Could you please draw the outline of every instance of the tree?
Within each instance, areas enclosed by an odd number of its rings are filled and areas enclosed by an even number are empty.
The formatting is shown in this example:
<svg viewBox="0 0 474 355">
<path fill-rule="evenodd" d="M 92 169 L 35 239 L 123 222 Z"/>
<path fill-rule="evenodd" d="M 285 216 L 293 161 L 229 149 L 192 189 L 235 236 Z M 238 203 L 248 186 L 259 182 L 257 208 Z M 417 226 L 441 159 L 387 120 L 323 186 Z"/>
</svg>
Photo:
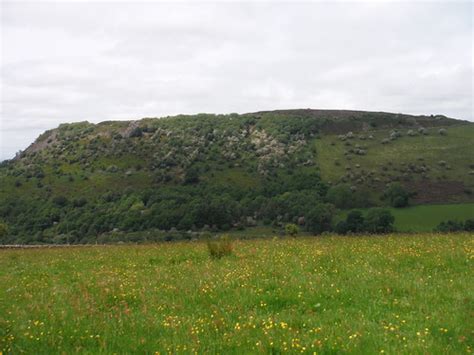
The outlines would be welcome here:
<svg viewBox="0 0 474 355">
<path fill-rule="evenodd" d="M 394 217 L 388 209 L 380 208 L 371 208 L 368 212 L 365 219 L 365 230 L 371 233 L 388 233 L 394 231 L 393 225 L 394 221 Z"/>
<path fill-rule="evenodd" d="M 297 225 L 293 224 L 286 224 L 285 229 L 285 234 L 293 237 L 297 235 L 299 231 L 299 229 Z"/>
<path fill-rule="evenodd" d="M 342 221 L 338 222 L 335 228 L 335 232 L 342 235 L 346 234 L 348 230 L 347 229 L 346 223 L 345 221 Z"/>
<path fill-rule="evenodd" d="M 464 226 L 464 230 L 467 231 L 472 231 L 470 232 L 474 231 L 474 219 L 469 219 L 465 221 Z"/>
<path fill-rule="evenodd" d="M 389 202 L 390 206 L 398 208 L 405 207 L 409 204 L 409 200 L 410 194 L 400 183 L 391 183 L 386 189 L 383 196 L 385 200 Z"/>
<path fill-rule="evenodd" d="M 319 234 L 325 231 L 331 230 L 332 222 L 332 217 L 334 213 L 334 207 L 332 204 L 322 203 L 317 203 L 314 207 L 309 210 L 305 216 L 305 222 L 307 230 L 312 233 Z"/>
<path fill-rule="evenodd" d="M 449 221 L 442 222 L 436 227 L 435 231 L 447 233 L 448 232 L 456 232 L 463 231 L 465 226 L 464 226 L 462 222 L 457 221 L 453 220 L 447 220 Z"/>
<path fill-rule="evenodd" d="M 8 227 L 6 223 L 0 222 L 0 242 L 3 242 L 3 239 L 7 236 L 8 232 Z"/>
<path fill-rule="evenodd" d="M 199 182 L 199 170 L 195 167 L 191 167 L 187 169 L 185 174 L 184 181 L 185 184 L 195 184 Z"/>
<path fill-rule="evenodd" d="M 143 132 L 141 128 L 140 127 L 136 127 L 130 132 L 129 136 L 130 138 L 141 137 L 143 136 Z"/>
<path fill-rule="evenodd" d="M 329 189 L 326 195 L 327 200 L 338 208 L 345 209 L 353 207 L 353 194 L 348 184 L 340 184 L 334 186 Z"/>
<path fill-rule="evenodd" d="M 365 223 L 363 215 L 361 211 L 357 210 L 350 211 L 346 218 L 345 227 L 347 232 L 358 233 L 363 232 L 365 227 L 364 223 Z"/>
</svg>

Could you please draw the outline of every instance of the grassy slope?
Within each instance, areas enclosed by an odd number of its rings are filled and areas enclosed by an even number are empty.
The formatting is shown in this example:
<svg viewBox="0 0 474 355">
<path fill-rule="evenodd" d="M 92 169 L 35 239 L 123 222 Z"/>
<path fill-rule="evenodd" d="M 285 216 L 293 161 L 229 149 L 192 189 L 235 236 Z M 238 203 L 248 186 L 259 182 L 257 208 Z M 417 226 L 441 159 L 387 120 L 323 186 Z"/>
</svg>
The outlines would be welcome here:
<svg viewBox="0 0 474 355">
<path fill-rule="evenodd" d="M 432 232 L 437 225 L 444 221 L 451 220 L 464 221 L 468 219 L 474 218 L 474 203 L 465 203 L 461 204 L 452 204 L 424 205 L 414 206 L 403 208 L 388 208 L 396 219 L 394 224 L 397 231 L 402 232 Z M 342 210 L 334 217 L 335 223 L 345 219 L 347 217 L 348 211 L 346 210 Z M 366 213 L 367 209 L 360 209 L 362 211 Z"/>
<path fill-rule="evenodd" d="M 344 159 L 344 142 L 339 141 L 336 136 L 328 135 L 314 141 L 318 154 L 318 162 L 321 168 L 322 177 L 327 180 L 335 181 L 344 174 L 346 166 L 354 166 L 358 164 L 367 171 L 374 170 L 380 172 L 380 165 L 391 163 L 398 167 L 402 162 L 409 163 L 417 163 L 419 157 L 423 157 L 425 163 L 433 168 L 430 176 L 435 179 L 445 174 L 447 179 L 464 181 L 468 187 L 474 187 L 474 176 L 469 176 L 469 165 L 474 163 L 474 125 L 461 125 L 448 128 L 448 136 L 441 136 L 436 133 L 437 129 L 430 129 L 430 135 L 413 137 L 405 136 L 386 145 L 380 143 L 382 139 L 388 137 L 388 131 L 377 131 L 373 133 L 375 139 L 362 141 L 354 138 L 354 144 L 359 144 L 367 147 L 367 156 L 354 156 L 350 162 Z M 441 169 L 438 164 L 442 159 L 452 166 L 451 170 Z M 341 162 L 340 167 L 334 164 L 335 159 Z M 335 141 L 335 145 L 330 144 Z"/>
<path fill-rule="evenodd" d="M 391 210 L 395 218 L 395 227 L 400 231 L 409 231 L 422 232 L 431 231 L 440 223 L 447 220 L 454 220 L 463 221 L 470 218 L 474 218 L 474 203 L 466 204 L 436 205 L 429 205 L 417 206 L 400 209 L 392 208 Z"/>
<path fill-rule="evenodd" d="M 236 242 L 234 256 L 215 261 L 209 259 L 204 243 L 186 243 L 128 247 L 98 247 L 49 250 L 10 250 L 0 252 L 0 352 L 43 354 L 57 352 L 121 353 L 125 351 L 145 353 L 162 352 L 214 352 L 227 353 L 270 352 L 300 352 L 337 353 L 345 351 L 360 353 L 413 353 L 456 354 L 470 352 L 474 347 L 470 315 L 473 311 L 474 284 L 466 281 L 472 276 L 473 240 L 472 234 L 438 236 L 430 235 L 409 236 L 316 238 L 268 241 L 260 240 Z"/>
</svg>

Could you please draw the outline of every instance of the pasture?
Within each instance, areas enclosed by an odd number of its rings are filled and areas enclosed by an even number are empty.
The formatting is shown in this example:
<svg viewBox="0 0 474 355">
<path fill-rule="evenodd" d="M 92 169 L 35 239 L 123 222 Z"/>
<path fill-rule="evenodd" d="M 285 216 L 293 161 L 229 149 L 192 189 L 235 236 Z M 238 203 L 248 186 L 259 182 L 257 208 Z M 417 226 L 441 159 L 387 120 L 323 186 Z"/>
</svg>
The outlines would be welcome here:
<svg viewBox="0 0 474 355">
<path fill-rule="evenodd" d="M 464 204 L 453 204 L 425 205 L 415 206 L 404 208 L 391 208 L 390 210 L 395 218 L 395 227 L 397 231 L 408 232 L 422 232 L 433 231 L 441 222 L 449 220 L 464 221 L 471 218 L 474 218 L 474 203 L 466 203 Z"/>
<path fill-rule="evenodd" d="M 0 353 L 48 354 L 53 353 L 191 353 L 307 353 L 330 354 L 345 352 L 364 353 L 414 354 L 418 353 L 445 354 L 471 353 L 474 346 L 473 320 L 474 304 L 474 284 L 473 279 L 474 237 L 466 233 L 454 235 L 427 234 L 354 237 L 336 237 L 272 238 L 234 242 L 234 254 L 220 259 L 210 259 L 205 242 L 167 243 L 151 245 L 97 246 L 48 249 L 0 250 Z"/>
</svg>

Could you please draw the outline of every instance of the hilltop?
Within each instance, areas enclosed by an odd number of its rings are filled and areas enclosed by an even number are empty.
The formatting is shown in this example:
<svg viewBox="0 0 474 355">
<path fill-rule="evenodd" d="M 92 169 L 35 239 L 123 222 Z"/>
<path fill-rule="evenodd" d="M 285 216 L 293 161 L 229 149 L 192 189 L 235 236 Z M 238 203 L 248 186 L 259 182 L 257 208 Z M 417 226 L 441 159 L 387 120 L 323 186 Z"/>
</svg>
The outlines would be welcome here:
<svg viewBox="0 0 474 355">
<path fill-rule="evenodd" d="M 66 124 L 45 132 L 23 152 L 13 159 L 0 164 L 0 220 L 6 221 L 10 231 L 9 241 L 38 242 L 93 241 L 105 234 L 152 229 L 194 231 L 212 229 L 242 228 L 262 223 L 278 225 L 282 223 L 301 220 L 314 203 L 332 204 L 336 209 L 390 205 L 386 195 L 387 186 L 395 183 L 405 189 L 411 204 L 473 202 L 474 198 L 474 124 L 440 115 L 420 116 L 379 112 L 307 109 L 268 111 L 244 114 L 215 115 L 205 114 L 143 119 L 135 121 L 108 121 L 97 124 L 86 122 Z M 341 205 L 337 199 L 340 194 L 349 203 Z"/>
</svg>

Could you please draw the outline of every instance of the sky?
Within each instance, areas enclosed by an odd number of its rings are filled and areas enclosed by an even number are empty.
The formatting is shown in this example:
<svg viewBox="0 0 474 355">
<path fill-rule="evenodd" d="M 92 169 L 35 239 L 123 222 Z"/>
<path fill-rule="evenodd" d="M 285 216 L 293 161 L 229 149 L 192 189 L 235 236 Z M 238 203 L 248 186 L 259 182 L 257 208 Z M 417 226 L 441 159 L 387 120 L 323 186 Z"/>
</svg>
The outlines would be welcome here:
<svg viewBox="0 0 474 355">
<path fill-rule="evenodd" d="M 469 1 L 426 1 L 272 2 L 200 1 L 144 2 L 84 1 L 42 2 L 2 1 L 0 9 L 1 52 L 0 59 L 0 160 L 9 159 L 32 143 L 42 132 L 66 122 L 137 119 L 178 114 L 250 112 L 261 110 L 300 108 L 350 109 L 425 114 L 440 114 L 473 121 L 473 3 Z"/>
</svg>

